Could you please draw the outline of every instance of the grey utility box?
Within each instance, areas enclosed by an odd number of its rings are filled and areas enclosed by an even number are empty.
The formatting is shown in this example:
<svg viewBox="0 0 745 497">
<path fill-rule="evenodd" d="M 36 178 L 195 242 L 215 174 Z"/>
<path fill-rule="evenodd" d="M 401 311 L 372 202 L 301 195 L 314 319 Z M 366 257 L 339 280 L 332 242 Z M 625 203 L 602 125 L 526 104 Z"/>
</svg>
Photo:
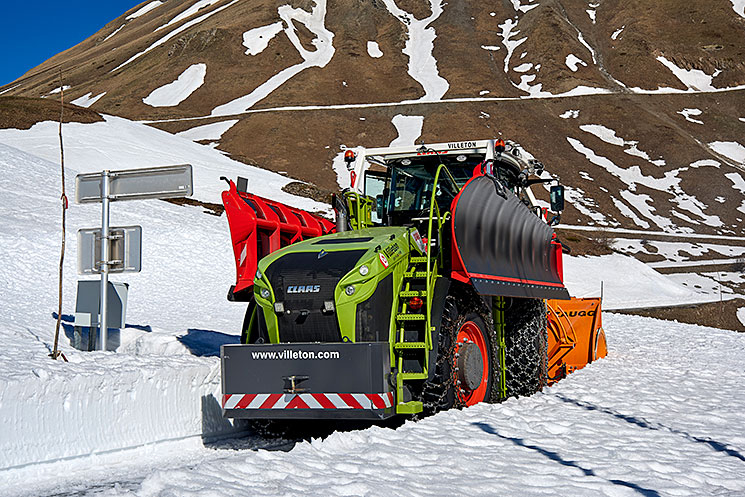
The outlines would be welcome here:
<svg viewBox="0 0 745 497">
<path fill-rule="evenodd" d="M 78 284 L 75 313 L 73 346 L 80 350 L 95 350 L 100 319 L 99 315 L 101 282 L 97 280 L 80 280 Z M 127 297 L 129 284 L 108 282 L 108 302 L 107 328 L 121 329 L 125 327 Z M 109 332 L 107 343 L 107 350 L 114 351 L 120 345 L 119 332 L 113 334 Z"/>
</svg>

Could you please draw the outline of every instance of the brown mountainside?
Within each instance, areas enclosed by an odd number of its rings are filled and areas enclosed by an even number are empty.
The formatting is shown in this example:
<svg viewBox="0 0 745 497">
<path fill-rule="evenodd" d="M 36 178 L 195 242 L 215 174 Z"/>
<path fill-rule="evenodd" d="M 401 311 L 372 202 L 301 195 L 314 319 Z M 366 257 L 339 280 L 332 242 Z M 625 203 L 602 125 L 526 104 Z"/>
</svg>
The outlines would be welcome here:
<svg viewBox="0 0 745 497">
<path fill-rule="evenodd" d="M 174 133 L 213 123 L 236 121 L 219 139 L 207 139 L 235 158 L 334 190 L 337 183 L 332 161 L 342 146 L 385 146 L 399 135 L 392 121 L 396 115 L 424 117 L 420 140 L 428 142 L 491 138 L 499 134 L 517 142 L 546 164 L 570 189 L 571 206 L 563 217 L 565 222 L 654 230 L 744 234 L 745 198 L 733 174 L 745 177 L 741 163 L 745 157 L 745 17 L 730 0 L 682 2 L 675 0 L 517 0 L 445 2 L 438 0 L 169 0 L 144 3 L 112 21 L 89 39 L 43 63 L 3 89 L 6 96 L 34 98 L 51 97 L 62 69 L 67 98 L 98 112 L 142 121 Z M 188 90 L 175 88 L 179 76 Z M 172 83 L 171 92 L 156 90 Z"/>
</svg>

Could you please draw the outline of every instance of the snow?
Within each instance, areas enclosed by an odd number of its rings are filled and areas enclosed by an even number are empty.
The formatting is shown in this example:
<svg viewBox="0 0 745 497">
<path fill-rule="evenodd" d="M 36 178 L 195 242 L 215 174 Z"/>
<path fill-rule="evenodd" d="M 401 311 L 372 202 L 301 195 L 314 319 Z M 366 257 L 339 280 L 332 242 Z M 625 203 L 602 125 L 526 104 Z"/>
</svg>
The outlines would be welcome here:
<svg viewBox="0 0 745 497">
<path fill-rule="evenodd" d="M 247 48 L 246 55 L 256 55 L 262 52 L 273 38 L 283 30 L 282 24 L 280 21 L 269 25 L 260 27 L 247 31 L 243 35 L 243 45 Z"/>
<path fill-rule="evenodd" d="M 147 97 L 143 99 L 144 103 L 153 107 L 170 107 L 178 105 L 189 97 L 195 91 L 203 85 L 205 80 L 207 68 L 206 64 L 202 63 L 198 63 L 191 66 L 178 76 L 176 80 L 152 91 Z"/>
<path fill-rule="evenodd" d="M 703 167 L 718 167 L 718 162 L 707 160 L 697 161 L 686 167 L 664 172 L 662 178 L 645 175 L 639 166 L 632 166 L 626 169 L 618 166 L 609 159 L 598 154 L 577 139 L 566 137 L 574 149 L 592 163 L 605 169 L 628 185 L 628 190 L 620 192 L 621 197 L 634 207 L 645 217 L 664 229 L 672 229 L 676 226 L 667 218 L 654 214 L 656 209 L 651 205 L 653 199 L 647 195 L 636 194 L 637 184 L 659 191 L 668 193 L 672 195 L 671 201 L 700 219 L 696 220 L 673 210 L 673 215 L 695 226 L 700 222 L 713 227 L 720 227 L 725 225 L 718 216 L 706 214 L 707 205 L 682 189 L 680 174 L 692 168 Z M 632 146 L 624 152 L 646 159 L 656 165 L 664 165 L 664 160 L 651 161 L 648 155 L 638 149 L 636 141 L 627 141 L 617 136 L 614 131 L 601 125 L 583 125 L 579 128 L 593 135 L 608 143 L 620 146 Z M 623 214 L 628 216 L 640 227 L 648 227 L 646 222 L 640 220 L 634 215 L 629 215 L 629 210 L 621 206 L 618 200 L 614 200 L 615 205 Z"/>
<path fill-rule="evenodd" d="M 580 110 L 572 110 L 570 109 L 559 115 L 560 118 L 565 119 L 571 119 L 569 118 L 575 119 L 579 117 Z"/>
<path fill-rule="evenodd" d="M 737 312 L 737 316 L 740 322 L 744 325 L 745 325 L 745 307 L 741 307 L 743 308 L 738 308 Z M 743 16 L 744 18 L 745 16 L 745 15 Z"/>
<path fill-rule="evenodd" d="M 741 431 L 741 409 L 745 402 L 745 392 L 741 387 L 741 358 L 745 350 L 745 337 L 741 334 L 692 325 L 632 316 L 609 314 L 603 316 L 610 356 L 577 372 L 539 394 L 491 405 L 481 404 L 460 411 L 451 410 L 417 422 L 408 422 L 396 430 L 380 427 L 331 434 L 328 438 L 299 442 L 286 447 L 237 450 L 234 446 L 191 449 L 191 461 L 175 468 L 152 463 L 153 455 L 140 450 L 140 470 L 131 471 L 125 485 L 106 484 L 103 494 L 98 486 L 111 480 L 98 478 L 77 490 L 75 495 L 140 496 L 188 495 L 193 497 L 261 495 L 523 495 L 634 496 L 716 495 L 733 496 L 745 493 L 745 481 L 741 478 L 745 440 Z M 9 495 L 35 495 L 70 489 L 66 481 L 96 470 L 77 465 L 67 472 L 50 475 L 63 464 L 56 464 L 25 482 L 15 477 L 23 470 L 8 470 Z"/>
<path fill-rule="evenodd" d="M 118 33 L 122 29 L 126 26 L 126 24 L 122 24 L 120 27 L 115 30 L 110 34 L 103 40 L 104 42 L 108 40 Z"/>
<path fill-rule="evenodd" d="M 566 55 L 565 63 L 569 69 L 575 72 L 578 70 L 578 64 L 586 67 L 587 65 L 585 62 L 573 54 Z"/>
<path fill-rule="evenodd" d="M 399 136 L 391 142 L 389 146 L 410 146 L 414 145 L 417 138 L 421 135 L 424 118 L 423 116 L 406 116 L 399 114 L 392 119 L 393 126 L 395 126 Z"/>
<path fill-rule="evenodd" d="M 745 147 L 738 142 L 730 141 L 717 141 L 709 143 L 709 145 L 715 152 L 724 156 L 738 163 L 745 164 Z"/>
<path fill-rule="evenodd" d="M 528 71 L 532 69 L 534 64 L 530 63 L 524 63 L 520 65 L 514 68 L 513 67 L 513 71 L 520 73 L 523 73 Z"/>
<path fill-rule="evenodd" d="M 652 263 L 650 267 L 681 267 L 680 262 L 686 261 L 697 262 L 692 258 L 712 257 L 716 254 L 729 257 L 736 257 L 745 255 L 745 247 L 734 245 L 717 244 L 696 242 L 698 243 L 672 241 L 646 240 L 634 239 L 619 237 L 613 243 L 614 248 L 625 253 L 636 254 L 642 253 L 660 255 L 668 262 Z"/>
<path fill-rule="evenodd" d="M 101 206 L 71 204 L 68 215 L 61 345 L 69 364 L 47 358 L 53 335 L 59 249 L 59 173 L 56 123 L 47 122 L 25 130 L 0 130 L 0 287 L 0 304 L 5 318 L 0 326 L 0 422 L 6 428 L 0 440 L 0 479 L 4 495 L 22 497 L 41 495 L 118 496 L 311 495 L 638 495 L 742 495 L 745 491 L 742 475 L 745 445 L 740 423 L 745 397 L 741 382 L 745 335 L 679 323 L 606 313 L 603 317 L 610 355 L 532 397 L 450 411 L 394 429 L 379 427 L 333 434 L 323 440 L 266 442 L 256 435 L 222 444 L 209 441 L 246 432 L 244 425 L 220 418 L 219 344 L 235 343 L 245 307 L 224 299 L 235 274 L 226 218 L 203 214 L 203 209 L 152 200 L 112 204 L 113 225 L 143 225 L 143 272 L 111 277 L 131 284 L 126 323 L 118 352 L 78 352 L 71 348 L 68 337 L 77 284 L 75 231 L 99 224 Z M 280 192 L 288 179 L 232 161 L 216 151 L 147 126 L 107 115 L 102 123 L 64 125 L 68 196 L 73 194 L 75 173 L 189 162 L 194 165 L 195 197 L 214 202 L 224 186 L 216 177 L 246 175 L 254 192 L 306 208 L 320 205 Z M 654 271 L 632 258 L 616 254 L 602 257 L 565 257 L 565 275 L 571 293 L 582 296 L 599 295 L 602 281 L 605 310 L 713 299 Z M 421 132 L 421 116 L 398 116 L 393 121 L 401 140 L 414 141 Z"/>
<path fill-rule="evenodd" d="M 739 173 L 728 173 L 724 176 L 733 182 L 733 188 L 737 190 L 745 197 L 745 181 Z M 743 198 L 741 205 L 736 209 L 739 211 L 745 213 L 745 198 Z"/>
<path fill-rule="evenodd" d="M 127 20 L 135 19 L 149 12 L 163 4 L 162 1 L 157 0 L 149 3 L 145 5 L 133 13 L 126 17 Z"/>
<path fill-rule="evenodd" d="M 182 21 L 190 17 L 202 9 L 213 5 L 219 2 L 221 0 L 199 0 L 191 6 L 179 14 L 166 24 L 159 27 L 155 30 L 157 31 Z"/>
<path fill-rule="evenodd" d="M 611 34 L 611 39 L 615 41 L 615 39 L 616 41 L 626 27 L 625 25 L 613 32 L 612 36 Z"/>
<path fill-rule="evenodd" d="M 512 19 L 506 19 L 503 24 L 500 24 L 501 32 L 499 33 L 502 38 L 502 42 L 507 51 L 504 61 L 504 72 L 508 74 L 509 68 L 509 62 L 514 51 L 518 46 L 526 41 L 527 37 L 516 40 L 512 40 L 512 38 L 520 33 L 518 30 L 514 30 L 517 26 L 518 22 Z"/>
<path fill-rule="evenodd" d="M 491 51 L 495 51 L 500 50 L 501 47 L 497 46 L 485 45 L 481 45 L 481 48 L 485 50 Z"/>
<path fill-rule="evenodd" d="M 408 74 L 423 87 L 425 94 L 420 101 L 436 101 L 441 99 L 449 89 L 449 83 L 439 75 L 437 68 L 437 62 L 433 55 L 434 41 L 436 37 L 435 29 L 429 25 L 436 21 L 443 12 L 443 0 L 429 0 L 431 12 L 430 16 L 423 19 L 417 19 L 410 13 L 398 7 L 395 0 L 382 0 L 389 12 L 403 23 L 408 33 L 408 38 L 402 52 L 409 57 Z"/>
<path fill-rule="evenodd" d="M 0 91 L 0 95 L 2 95 L 11 91 L 22 85 L 18 84 L 11 87 L 9 87 L 4 90 Z"/>
<path fill-rule="evenodd" d="M 537 3 L 532 4 L 532 0 L 527 1 L 523 6 L 521 0 L 511 0 L 514 9 L 523 13 L 525 13 L 539 6 L 541 4 Z"/>
<path fill-rule="evenodd" d="M 49 92 L 49 94 L 57 94 L 62 92 L 63 90 L 66 91 L 72 87 L 68 85 L 64 85 L 60 87 L 58 87 Z"/>
<path fill-rule="evenodd" d="M 211 115 L 216 116 L 225 116 L 245 112 L 299 73 L 311 67 L 325 67 L 331 60 L 335 52 L 333 41 L 334 34 L 325 27 L 325 17 L 327 9 L 326 0 L 316 0 L 312 11 L 308 12 L 300 8 L 294 8 L 289 5 L 283 5 L 278 8 L 278 13 L 285 25 L 284 32 L 303 60 L 302 62 L 284 69 L 267 80 L 248 94 L 214 108 Z M 304 25 L 315 37 L 311 42 L 315 48 L 313 52 L 305 48 L 299 38 L 295 26 L 296 22 Z"/>
<path fill-rule="evenodd" d="M 81 107 L 88 108 L 94 104 L 104 96 L 105 96 L 107 92 L 103 92 L 98 95 L 94 96 L 93 95 L 92 91 L 76 99 L 71 102 L 72 104 L 77 105 Z"/>
<path fill-rule="evenodd" d="M 730 0 L 732 4 L 733 10 L 739 15 L 744 18 L 745 18 L 745 0 Z"/>
<path fill-rule="evenodd" d="M 71 363 L 54 362 L 47 358 L 54 331 L 59 253 L 59 165 L 0 143 L 0 165 L 4 172 L 0 182 L 0 282 L 4 289 L 0 301 L 5 320 L 0 329 L 3 359 L 0 363 L 0 423 L 7 428 L 0 440 L 0 469 L 140 445 L 159 440 L 200 437 L 205 428 L 212 433 L 225 426 L 214 398 L 219 391 L 219 369 L 215 360 L 192 355 L 187 347 L 199 338 L 229 339 L 243 311 L 228 304 L 223 294 L 233 281 L 234 263 L 225 220 L 203 214 L 200 208 L 182 207 L 156 200 L 116 203 L 111 208 L 112 224 L 143 226 L 143 272 L 110 277 L 114 281 L 126 281 L 131 284 L 127 312 L 126 353 L 80 353 L 71 348 L 66 334 L 73 332 L 66 316 L 59 344 Z M 100 224 L 100 205 L 71 205 L 68 211 L 63 315 L 73 314 L 76 285 L 76 230 Z M 67 163 L 67 193 L 72 199 L 76 169 Z M 199 289 L 200 297 L 194 300 L 194 290 Z M 192 300 L 198 305 L 183 305 Z"/>
<path fill-rule="evenodd" d="M 220 140 L 223 134 L 235 125 L 239 121 L 236 119 L 212 123 L 195 127 L 175 134 L 193 141 L 212 140 Z"/>
<path fill-rule="evenodd" d="M 713 78 L 717 76 L 721 71 L 717 70 L 711 76 L 700 70 L 694 69 L 687 70 L 680 68 L 663 56 L 658 56 L 657 60 L 670 70 L 689 90 L 704 91 L 711 91 L 716 89 L 712 84 Z"/>
<path fill-rule="evenodd" d="M 687 121 L 694 123 L 703 125 L 704 122 L 693 118 L 690 116 L 699 116 L 703 113 L 700 109 L 694 108 L 686 108 L 681 111 L 677 113 L 684 116 Z"/>
<path fill-rule="evenodd" d="M 175 36 L 191 27 L 200 23 L 208 18 L 237 3 L 240 0 L 232 0 L 232 1 L 224 5 L 204 14 L 203 15 L 183 24 L 162 37 L 143 51 L 136 54 L 109 72 L 114 72 L 125 66 L 154 49 L 164 44 Z"/>
<path fill-rule="evenodd" d="M 607 143 L 619 146 L 629 146 L 629 148 L 624 150 L 624 152 L 630 155 L 642 158 L 651 163 L 658 166 L 665 166 L 665 161 L 661 159 L 656 160 L 652 160 L 647 153 L 638 149 L 638 141 L 628 141 L 617 136 L 615 131 L 602 125 L 582 125 L 579 129 L 594 135 Z"/>
<path fill-rule="evenodd" d="M 593 297 L 600 296 L 601 284 L 603 289 L 603 309 L 607 310 L 676 305 L 703 301 L 702 297 L 695 291 L 668 279 L 668 275 L 663 275 L 634 258 L 617 254 L 595 257 L 582 257 L 564 256 L 564 282 L 571 295 L 575 297 Z"/>
<path fill-rule="evenodd" d="M 280 189 L 291 181 L 280 175 L 235 161 L 212 149 L 189 140 L 148 126 L 117 117 L 104 115 L 105 122 L 85 124 L 76 123 L 66 124 L 63 128 L 66 166 L 82 173 L 101 171 L 106 168 L 113 170 L 192 163 L 194 178 L 194 199 L 221 204 L 221 193 L 225 188 L 225 184 L 219 176 L 234 178 L 238 175 L 249 177 L 252 192 L 264 196 L 269 196 L 285 203 L 313 211 L 325 211 L 328 206 L 306 199 L 287 194 Z M 35 124 L 30 130 L 0 129 L 0 142 L 49 161 L 55 162 L 59 160 L 58 124 L 52 121 Z"/>
<path fill-rule="evenodd" d="M 369 56 L 373 58 L 379 58 L 383 56 L 383 52 L 381 51 L 379 46 L 377 42 L 373 41 L 368 41 L 367 44 L 367 51 Z"/>
</svg>

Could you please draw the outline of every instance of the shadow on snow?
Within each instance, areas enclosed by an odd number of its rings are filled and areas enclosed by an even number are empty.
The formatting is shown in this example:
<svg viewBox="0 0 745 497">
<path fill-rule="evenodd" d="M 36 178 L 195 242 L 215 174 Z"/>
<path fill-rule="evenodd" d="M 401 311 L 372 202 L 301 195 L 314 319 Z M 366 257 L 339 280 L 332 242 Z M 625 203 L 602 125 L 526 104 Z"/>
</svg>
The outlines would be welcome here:
<svg viewBox="0 0 745 497">
<path fill-rule="evenodd" d="M 514 437 L 509 437 L 502 435 L 496 431 L 496 429 L 487 423 L 476 422 L 471 423 L 485 432 L 499 437 L 521 447 L 536 451 L 547 458 L 564 466 L 576 468 L 583 472 L 587 476 L 592 476 L 603 479 L 615 485 L 623 486 L 634 490 L 642 495 L 649 497 L 660 497 L 660 494 L 655 490 L 643 488 L 636 484 L 622 480 L 614 479 L 607 479 L 599 476 L 591 469 L 584 468 L 574 461 L 564 459 L 559 453 L 534 445 L 526 443 L 523 439 Z"/>
</svg>

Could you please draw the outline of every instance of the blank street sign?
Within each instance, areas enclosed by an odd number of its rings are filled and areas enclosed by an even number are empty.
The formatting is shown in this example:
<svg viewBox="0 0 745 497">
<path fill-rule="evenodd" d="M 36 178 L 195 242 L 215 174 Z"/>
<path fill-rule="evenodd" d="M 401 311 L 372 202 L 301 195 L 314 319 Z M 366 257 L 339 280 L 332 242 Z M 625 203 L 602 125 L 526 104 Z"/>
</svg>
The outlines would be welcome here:
<svg viewBox="0 0 745 497">
<path fill-rule="evenodd" d="M 125 170 L 114 170 L 109 172 L 110 190 L 109 200 L 114 201 L 159 198 L 170 198 L 191 196 L 193 192 L 192 165 L 179 165 L 162 167 Z M 101 202 L 101 184 L 103 173 L 80 174 L 76 176 L 76 184 L 75 199 L 77 203 L 94 203 Z"/>
<path fill-rule="evenodd" d="M 110 273 L 123 273 L 140 272 L 141 264 L 142 228 L 138 226 L 130 226 L 128 227 L 112 227 L 109 231 L 110 240 L 108 257 Z M 79 229 L 77 236 L 78 240 L 78 274 L 85 275 L 101 274 L 102 249 L 101 228 Z"/>
</svg>

